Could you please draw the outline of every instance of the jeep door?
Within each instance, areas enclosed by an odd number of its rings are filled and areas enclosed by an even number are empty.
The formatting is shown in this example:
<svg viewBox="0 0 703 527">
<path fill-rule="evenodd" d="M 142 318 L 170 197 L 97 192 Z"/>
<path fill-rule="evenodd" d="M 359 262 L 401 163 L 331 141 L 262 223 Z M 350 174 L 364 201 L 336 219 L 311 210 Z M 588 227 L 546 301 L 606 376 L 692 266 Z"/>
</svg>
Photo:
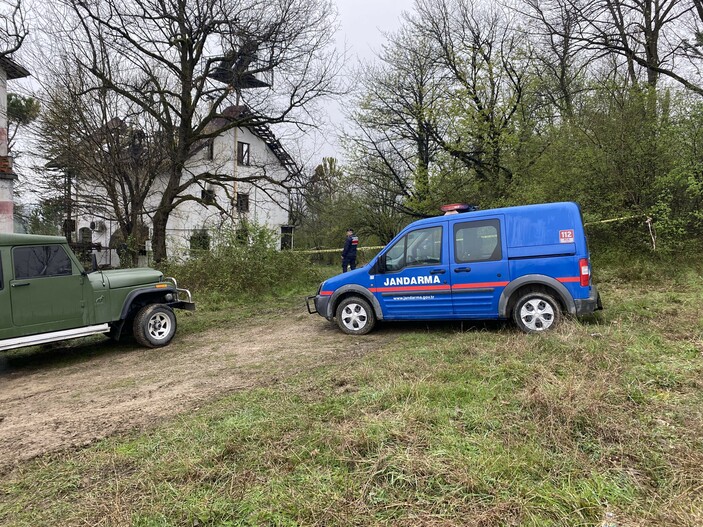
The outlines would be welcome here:
<svg viewBox="0 0 703 527">
<path fill-rule="evenodd" d="M 8 264 L 10 260 L 9 255 L 9 248 L 0 248 L 0 339 L 4 338 L 9 332 L 13 326 L 11 314 L 11 307 L 9 287 L 7 283 L 10 274 L 8 271 Z"/>
<path fill-rule="evenodd" d="M 13 277 L 9 284 L 12 310 L 12 320 L 16 328 L 22 328 L 21 334 L 39 333 L 72 328 L 84 325 L 84 284 L 86 280 L 62 246 L 58 245 L 18 246 L 12 249 Z"/>
<path fill-rule="evenodd" d="M 385 270 L 376 276 L 373 290 L 382 308 L 385 319 L 421 320 L 451 318 L 452 308 L 446 235 L 447 222 L 441 224 L 412 230 L 393 243 L 381 256 L 385 264 Z"/>
<path fill-rule="evenodd" d="M 451 273 L 453 312 L 456 316 L 470 318 L 498 318 L 498 302 L 503 289 L 509 282 L 509 268 L 506 255 L 506 248 L 503 233 L 503 215 L 468 221 L 458 220 L 450 224 L 451 254 L 450 269 Z"/>
</svg>

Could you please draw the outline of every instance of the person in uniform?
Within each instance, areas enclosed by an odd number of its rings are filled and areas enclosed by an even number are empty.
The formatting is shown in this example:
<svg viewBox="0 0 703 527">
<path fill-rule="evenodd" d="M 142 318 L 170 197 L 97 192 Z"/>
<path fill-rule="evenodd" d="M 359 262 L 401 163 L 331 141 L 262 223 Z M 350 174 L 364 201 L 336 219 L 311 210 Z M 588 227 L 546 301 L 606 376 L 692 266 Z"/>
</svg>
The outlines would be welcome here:
<svg viewBox="0 0 703 527">
<path fill-rule="evenodd" d="M 347 229 L 347 236 L 342 254 L 342 268 L 343 272 L 347 272 L 347 266 L 352 270 L 356 269 L 356 262 L 358 241 L 358 237 L 354 234 L 353 229 Z"/>
</svg>

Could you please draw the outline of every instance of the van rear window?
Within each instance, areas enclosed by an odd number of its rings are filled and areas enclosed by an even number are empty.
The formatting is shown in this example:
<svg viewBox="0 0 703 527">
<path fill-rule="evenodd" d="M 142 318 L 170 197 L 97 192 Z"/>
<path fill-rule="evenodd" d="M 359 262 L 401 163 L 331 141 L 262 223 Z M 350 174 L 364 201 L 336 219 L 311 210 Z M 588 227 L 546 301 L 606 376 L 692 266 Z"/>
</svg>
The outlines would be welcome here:
<svg viewBox="0 0 703 527">
<path fill-rule="evenodd" d="M 459 223 L 455 224 L 454 229 L 454 254 L 456 263 L 462 263 L 499 260 L 502 258 L 502 253 L 500 237 L 500 221 L 496 219 L 494 220 L 483 220 L 471 222 Z"/>
</svg>

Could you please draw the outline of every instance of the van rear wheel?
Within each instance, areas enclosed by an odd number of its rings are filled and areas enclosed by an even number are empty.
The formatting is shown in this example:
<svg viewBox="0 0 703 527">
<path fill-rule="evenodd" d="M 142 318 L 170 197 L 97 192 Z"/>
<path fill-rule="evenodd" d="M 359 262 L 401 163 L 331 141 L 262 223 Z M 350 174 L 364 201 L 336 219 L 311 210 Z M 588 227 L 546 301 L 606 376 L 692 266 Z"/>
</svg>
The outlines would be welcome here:
<svg viewBox="0 0 703 527">
<path fill-rule="evenodd" d="M 543 332 L 553 328 L 560 322 L 562 315 L 560 304 L 549 294 L 543 292 L 531 291 L 522 296 L 517 302 L 513 311 L 513 317 L 516 324 L 521 330 L 527 333 L 532 333 Z"/>
<path fill-rule="evenodd" d="M 375 313 L 370 305 L 364 298 L 354 296 L 344 299 L 338 306 L 336 312 L 336 321 L 340 329 L 345 333 L 353 335 L 363 335 L 369 333 L 375 325 L 376 321 Z"/>
</svg>

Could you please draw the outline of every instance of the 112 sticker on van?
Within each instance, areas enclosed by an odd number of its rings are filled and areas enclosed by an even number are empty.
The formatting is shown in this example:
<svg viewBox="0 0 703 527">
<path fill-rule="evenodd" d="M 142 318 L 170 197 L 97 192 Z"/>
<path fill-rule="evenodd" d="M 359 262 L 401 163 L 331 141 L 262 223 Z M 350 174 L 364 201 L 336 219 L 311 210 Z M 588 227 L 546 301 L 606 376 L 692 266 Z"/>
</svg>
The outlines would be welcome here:
<svg viewBox="0 0 703 527">
<path fill-rule="evenodd" d="M 560 244 L 561 243 L 574 243 L 575 237 L 573 228 L 568 230 L 560 230 L 559 235 Z"/>
</svg>

